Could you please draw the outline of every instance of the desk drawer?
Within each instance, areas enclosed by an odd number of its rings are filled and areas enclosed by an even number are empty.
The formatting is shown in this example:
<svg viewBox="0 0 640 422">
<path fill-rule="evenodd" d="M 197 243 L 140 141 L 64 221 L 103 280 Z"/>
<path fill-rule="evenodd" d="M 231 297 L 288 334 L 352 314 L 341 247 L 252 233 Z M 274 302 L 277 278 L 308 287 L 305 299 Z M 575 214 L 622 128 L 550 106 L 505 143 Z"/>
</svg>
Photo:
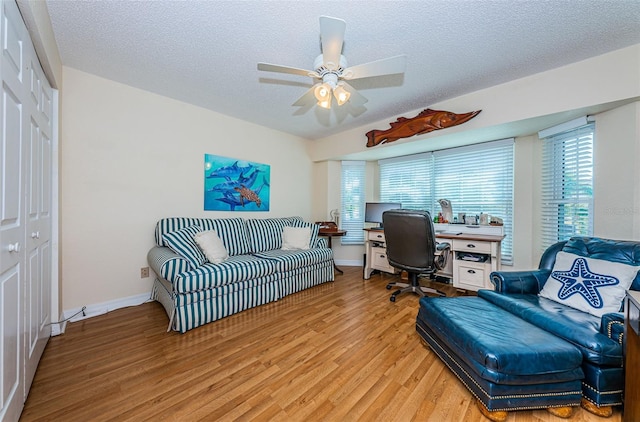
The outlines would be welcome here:
<svg viewBox="0 0 640 422">
<path fill-rule="evenodd" d="M 367 231 L 367 239 L 371 241 L 384 243 L 385 242 L 385 238 L 384 233 L 381 229 L 380 231 Z"/>
<path fill-rule="evenodd" d="M 385 248 L 376 247 L 372 247 L 371 250 L 372 257 L 371 262 L 372 268 L 387 272 L 394 273 L 396 269 L 390 265 L 388 261 Z"/>
<path fill-rule="evenodd" d="M 453 239 L 452 249 L 456 251 L 461 251 L 477 253 L 486 254 L 491 254 L 491 242 L 472 240 Z"/>
<path fill-rule="evenodd" d="M 372 255 L 372 262 L 374 266 L 389 266 L 386 254 L 386 250 L 385 248 L 373 247 L 372 249 L 371 247 Z"/>
<path fill-rule="evenodd" d="M 463 262 L 457 261 L 455 267 L 457 279 L 456 287 L 460 287 L 465 289 L 476 290 L 485 288 L 485 281 L 489 274 L 486 264 L 469 262 Z"/>
</svg>

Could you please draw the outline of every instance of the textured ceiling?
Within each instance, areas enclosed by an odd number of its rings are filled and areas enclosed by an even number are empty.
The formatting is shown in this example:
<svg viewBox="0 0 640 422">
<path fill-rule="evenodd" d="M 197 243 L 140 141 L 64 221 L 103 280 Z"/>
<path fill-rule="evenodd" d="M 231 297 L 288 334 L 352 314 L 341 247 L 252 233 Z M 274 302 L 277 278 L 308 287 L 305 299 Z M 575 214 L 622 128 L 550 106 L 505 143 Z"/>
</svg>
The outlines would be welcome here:
<svg viewBox="0 0 640 422">
<path fill-rule="evenodd" d="M 640 43 L 640 0 L 609 1 L 605 0 L 415 1 L 123 1 L 114 0 L 88 1 L 46 0 L 63 65 L 258 124 L 311 139 L 316 139 L 427 107 L 437 102 L 635 44 Z M 350 83 L 369 100 L 364 111 L 342 106 L 328 111 L 315 107 L 306 110 L 291 106 L 313 83 L 312 78 L 257 71 L 257 62 L 265 62 L 309 69 L 320 50 L 318 17 L 323 14 L 346 20 L 344 53 L 350 66 L 400 54 L 407 54 L 406 74 L 356 80 Z"/>
</svg>

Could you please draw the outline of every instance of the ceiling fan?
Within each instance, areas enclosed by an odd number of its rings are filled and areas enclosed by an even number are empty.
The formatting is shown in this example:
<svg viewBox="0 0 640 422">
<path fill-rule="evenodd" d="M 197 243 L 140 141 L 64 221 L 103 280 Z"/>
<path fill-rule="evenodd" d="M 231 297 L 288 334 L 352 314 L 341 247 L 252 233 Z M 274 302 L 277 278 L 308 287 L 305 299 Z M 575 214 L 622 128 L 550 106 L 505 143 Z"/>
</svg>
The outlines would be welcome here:
<svg viewBox="0 0 640 422">
<path fill-rule="evenodd" d="M 339 106 L 348 102 L 360 106 L 369 101 L 350 85 L 345 81 L 355 79 L 373 77 L 392 74 L 404 73 L 406 66 L 406 55 L 400 55 L 359 65 L 348 67 L 346 58 L 341 54 L 343 45 L 346 23 L 342 19 L 325 16 L 320 16 L 320 26 L 322 53 L 314 61 L 313 71 L 293 67 L 264 63 L 258 63 L 258 70 L 306 76 L 314 78 L 317 82 L 301 97 L 292 105 L 297 106 L 305 106 L 314 97 L 319 106 L 329 110 L 334 99 Z"/>
</svg>

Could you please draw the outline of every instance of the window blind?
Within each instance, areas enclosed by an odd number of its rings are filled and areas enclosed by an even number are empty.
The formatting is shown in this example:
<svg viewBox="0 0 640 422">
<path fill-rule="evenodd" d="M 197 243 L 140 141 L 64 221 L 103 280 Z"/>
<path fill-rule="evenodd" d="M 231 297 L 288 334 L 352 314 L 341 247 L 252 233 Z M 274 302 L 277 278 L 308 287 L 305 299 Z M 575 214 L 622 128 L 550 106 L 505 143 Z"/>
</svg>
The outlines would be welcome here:
<svg viewBox="0 0 640 422">
<path fill-rule="evenodd" d="M 594 124 L 589 124 L 579 128 L 552 136 L 545 139 L 543 149 L 541 207 L 541 245 L 543 250 L 555 243 L 577 235 L 590 236 L 593 232 L 593 158 Z"/>
<path fill-rule="evenodd" d="M 380 185 L 380 202 L 397 202 L 402 204 L 402 208 L 418 210 L 426 210 L 432 213 L 433 194 L 432 194 L 433 160 L 430 153 L 387 159 L 379 161 Z"/>
<path fill-rule="evenodd" d="M 502 261 L 506 264 L 512 263 L 513 243 L 512 237 L 513 229 L 513 172 L 513 151 L 514 139 L 510 139 L 439 151 L 434 151 L 435 200 L 443 198 L 450 200 L 454 208 L 454 214 L 463 213 L 474 216 L 483 213 L 503 219 L 505 237 L 502 242 Z M 433 203 L 434 210 L 440 210 L 439 204 Z"/>
<path fill-rule="evenodd" d="M 474 145 L 379 161 L 380 179 L 380 201 L 401 202 L 403 208 L 426 210 L 434 217 L 441 209 L 437 199 L 448 199 L 453 203 L 454 215 L 461 212 L 473 215 L 484 213 L 503 218 L 505 237 L 502 243 L 502 262 L 506 264 L 512 263 L 513 247 L 512 239 L 513 227 L 513 139 L 509 139 Z"/>
<path fill-rule="evenodd" d="M 364 225 L 365 199 L 365 161 L 343 161 L 341 166 L 342 170 L 341 183 L 341 218 L 340 225 L 342 229 L 347 231 L 346 235 L 340 238 L 342 244 L 364 244 L 364 233 L 363 229 Z"/>
</svg>

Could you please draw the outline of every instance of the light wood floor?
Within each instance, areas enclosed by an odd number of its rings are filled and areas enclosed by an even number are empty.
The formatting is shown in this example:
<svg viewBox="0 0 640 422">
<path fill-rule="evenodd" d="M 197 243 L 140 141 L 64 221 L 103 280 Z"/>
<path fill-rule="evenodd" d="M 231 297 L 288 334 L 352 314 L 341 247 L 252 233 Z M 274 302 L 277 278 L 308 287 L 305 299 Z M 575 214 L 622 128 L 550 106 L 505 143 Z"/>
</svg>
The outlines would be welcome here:
<svg viewBox="0 0 640 422">
<path fill-rule="evenodd" d="M 50 340 L 44 353 L 20 421 L 141 421 L 145 420 L 208 421 L 486 421 L 477 408 L 471 394 L 431 351 L 422 344 L 414 326 L 418 305 L 417 295 L 403 294 L 392 304 L 385 286 L 392 276 L 375 275 L 368 281 L 363 280 L 361 267 L 345 267 L 345 275 L 337 275 L 335 281 L 287 297 L 280 301 L 246 311 L 183 334 L 166 333 L 167 317 L 160 305 L 154 302 L 121 310 L 67 325 L 66 333 Z M 508 421 L 563 421 L 544 411 L 511 412 Z M 618 409 L 610 419 L 601 419 L 578 407 L 571 421 L 618 422 L 622 419 Z M 447 286 L 449 295 L 455 295 L 455 290 Z"/>
</svg>

